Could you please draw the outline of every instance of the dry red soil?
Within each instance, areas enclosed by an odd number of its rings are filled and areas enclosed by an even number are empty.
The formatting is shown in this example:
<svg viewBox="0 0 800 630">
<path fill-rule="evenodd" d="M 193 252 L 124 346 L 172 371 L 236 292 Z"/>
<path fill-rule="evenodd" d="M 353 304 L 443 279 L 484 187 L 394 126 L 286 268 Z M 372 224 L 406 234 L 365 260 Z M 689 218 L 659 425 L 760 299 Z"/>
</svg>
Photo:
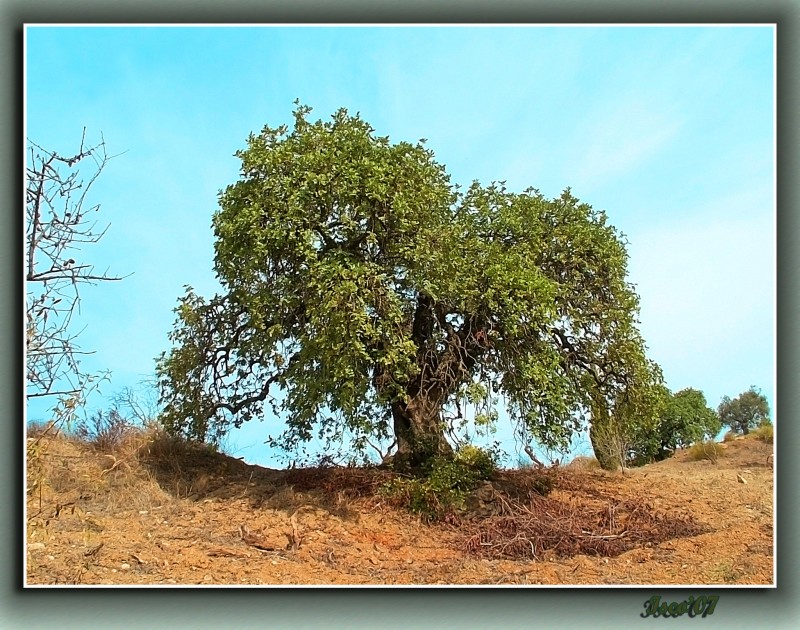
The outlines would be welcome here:
<svg viewBox="0 0 800 630">
<path fill-rule="evenodd" d="M 728 442 L 718 461 L 692 461 L 681 451 L 672 459 L 620 473 L 571 465 L 546 472 L 556 483 L 548 496 L 518 494 L 516 503 L 500 490 L 514 485 L 525 489 L 536 471 L 509 474 L 471 503 L 476 509 L 430 525 L 394 504 L 378 491 L 384 472 L 350 469 L 272 471 L 202 449 L 153 450 L 140 435 L 137 443 L 121 445 L 112 455 L 61 437 L 41 439 L 28 454 L 26 584 L 31 585 L 440 585 L 451 584 L 516 585 L 637 585 L 774 584 L 772 446 L 751 437 Z"/>
</svg>

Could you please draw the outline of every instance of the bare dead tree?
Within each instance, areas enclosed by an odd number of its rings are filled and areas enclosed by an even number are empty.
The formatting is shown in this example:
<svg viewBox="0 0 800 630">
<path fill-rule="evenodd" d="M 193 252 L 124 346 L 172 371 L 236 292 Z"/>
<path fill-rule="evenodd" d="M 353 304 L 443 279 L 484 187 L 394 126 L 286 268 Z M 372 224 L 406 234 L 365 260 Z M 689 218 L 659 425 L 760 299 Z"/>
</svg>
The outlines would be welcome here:
<svg viewBox="0 0 800 630">
<path fill-rule="evenodd" d="M 74 332 L 71 325 L 75 313 L 80 311 L 80 286 L 104 281 L 117 281 L 123 278 L 95 272 L 93 265 L 79 261 L 77 256 L 82 246 L 98 242 L 108 229 L 108 225 L 100 229 L 95 218 L 100 205 L 85 206 L 88 191 L 112 157 L 107 154 L 104 139 L 94 146 L 86 146 L 84 128 L 79 149 L 74 155 L 66 156 L 47 150 L 29 140 L 26 170 L 26 219 L 25 246 L 26 314 L 26 356 L 27 398 L 54 397 L 63 410 L 69 411 L 80 405 L 99 376 L 86 373 L 80 368 L 79 356 L 91 353 L 80 350 L 75 341 L 82 331 Z"/>
</svg>

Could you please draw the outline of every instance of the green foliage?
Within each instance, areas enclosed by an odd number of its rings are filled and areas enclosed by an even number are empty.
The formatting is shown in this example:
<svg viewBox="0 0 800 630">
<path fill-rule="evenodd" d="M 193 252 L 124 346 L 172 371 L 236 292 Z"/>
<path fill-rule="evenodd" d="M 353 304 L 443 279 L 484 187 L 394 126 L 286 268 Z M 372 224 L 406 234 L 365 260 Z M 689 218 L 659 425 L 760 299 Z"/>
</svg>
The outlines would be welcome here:
<svg viewBox="0 0 800 630">
<path fill-rule="evenodd" d="M 708 407 L 705 396 L 701 391 L 690 388 L 686 388 L 676 393 L 670 398 L 661 423 L 662 446 L 667 435 L 674 440 L 667 445 L 673 450 L 704 438 L 713 438 L 719 433 L 722 427 L 719 417 L 714 410 Z"/>
<path fill-rule="evenodd" d="M 286 430 L 269 443 L 290 450 L 316 435 L 327 443 L 350 436 L 358 446 L 363 436 L 397 439 L 398 454 L 417 465 L 450 450 L 443 435 L 443 411 L 456 408 L 464 392 L 474 400 L 487 400 L 477 419 L 481 427 L 497 421 L 499 400 L 507 401 L 509 415 L 534 439 L 548 447 L 564 447 L 579 428 L 585 411 L 645 415 L 655 371 L 647 362 L 637 324 L 638 297 L 626 280 L 627 254 L 623 238 L 607 221 L 607 217 L 566 192 L 549 200 L 534 189 L 512 194 L 502 183 L 459 189 L 423 143 L 391 143 L 359 118 L 339 109 L 328 122 L 307 120 L 310 108 L 298 104 L 292 126 L 266 127 L 237 154 L 242 162 L 240 179 L 221 193 L 215 219 L 215 270 L 225 291 L 207 301 L 188 288 L 178 307 L 171 351 L 161 356 L 158 368 L 164 424 L 170 431 L 215 441 L 231 427 L 272 412 L 286 419 Z"/>
<path fill-rule="evenodd" d="M 728 396 L 724 397 L 718 408 L 719 417 L 722 423 L 738 433 L 746 435 L 751 430 L 762 424 L 769 423 L 769 407 L 766 397 L 753 385 L 749 390 L 732 400 Z"/>
<path fill-rule="evenodd" d="M 456 452 L 455 457 L 455 463 L 463 464 L 469 469 L 474 470 L 479 479 L 488 479 L 497 468 L 497 461 L 496 456 L 489 452 L 473 445 L 465 445 Z"/>
<path fill-rule="evenodd" d="M 469 445 L 459 450 L 453 457 L 434 457 L 419 476 L 395 478 L 384 486 L 383 493 L 397 503 L 418 514 L 428 521 L 442 520 L 446 515 L 464 507 L 467 494 L 478 486 L 480 482 L 489 479 L 496 469 L 496 462 L 491 454 L 477 447 Z"/>
<path fill-rule="evenodd" d="M 646 463 L 652 461 L 660 461 L 669 457 L 679 448 L 683 448 L 706 439 L 713 439 L 722 428 L 719 418 L 714 410 L 708 407 L 705 396 L 701 391 L 691 388 L 686 388 L 673 394 L 664 386 L 662 393 L 662 403 L 659 410 L 657 423 L 650 431 L 638 433 L 634 448 L 634 459 L 636 463 Z"/>
<path fill-rule="evenodd" d="M 661 413 L 665 405 L 668 391 L 662 384 L 662 374 L 658 365 L 645 359 L 642 351 L 637 351 L 633 365 L 635 369 L 633 376 L 627 386 L 621 389 L 610 402 L 602 399 L 597 402 L 593 409 L 590 437 L 595 455 L 600 467 L 606 470 L 624 469 L 630 465 L 639 463 L 639 452 L 643 446 L 651 441 L 658 428 Z"/>
<path fill-rule="evenodd" d="M 628 397 L 604 423 L 593 423 L 592 438 L 595 453 L 601 466 L 608 470 L 662 460 L 672 455 L 678 449 L 717 436 L 722 426 L 718 416 L 714 410 L 708 407 L 703 392 L 692 388 L 687 388 L 673 394 L 660 381 L 660 372 L 653 366 L 653 377 L 641 380 L 647 385 L 638 389 L 638 397 Z"/>
</svg>

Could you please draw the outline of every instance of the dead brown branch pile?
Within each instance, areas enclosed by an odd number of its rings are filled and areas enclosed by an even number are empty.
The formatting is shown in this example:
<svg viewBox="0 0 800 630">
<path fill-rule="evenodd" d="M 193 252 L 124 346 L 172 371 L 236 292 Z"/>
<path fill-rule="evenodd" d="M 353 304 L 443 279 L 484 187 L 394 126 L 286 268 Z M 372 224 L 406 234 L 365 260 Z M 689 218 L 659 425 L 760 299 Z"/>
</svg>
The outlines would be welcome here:
<svg viewBox="0 0 800 630">
<path fill-rule="evenodd" d="M 630 549 L 658 543 L 669 539 L 692 536 L 702 533 L 706 530 L 688 514 L 670 513 L 659 510 L 643 499 L 627 500 L 609 500 L 592 504 L 572 499 L 564 501 L 548 497 L 533 497 L 524 503 L 499 495 L 503 510 L 500 515 L 464 523 L 462 527 L 466 534 L 465 548 L 468 552 L 485 557 L 494 558 L 541 560 L 545 557 L 571 557 L 579 554 L 611 557 L 619 555 Z"/>
</svg>

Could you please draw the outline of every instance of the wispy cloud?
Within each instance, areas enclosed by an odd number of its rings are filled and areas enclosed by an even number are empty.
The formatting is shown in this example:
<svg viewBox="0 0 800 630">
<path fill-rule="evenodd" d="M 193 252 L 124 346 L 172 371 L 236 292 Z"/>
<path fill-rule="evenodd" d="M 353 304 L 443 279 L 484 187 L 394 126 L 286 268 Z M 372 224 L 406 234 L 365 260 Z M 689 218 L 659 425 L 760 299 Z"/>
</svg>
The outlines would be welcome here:
<svg viewBox="0 0 800 630">
<path fill-rule="evenodd" d="M 692 386 L 705 390 L 712 400 L 724 395 L 733 395 L 755 382 L 769 389 L 772 379 L 775 288 L 775 238 L 773 221 L 767 213 L 754 214 L 731 204 L 728 220 L 715 212 L 652 227 L 633 236 L 630 248 L 630 276 L 640 293 L 642 329 L 652 357 L 663 366 L 668 383 L 674 387 Z"/>
<path fill-rule="evenodd" d="M 629 177 L 645 166 L 647 161 L 661 151 L 676 137 L 681 128 L 681 122 L 639 97 L 634 96 L 622 102 L 617 103 L 590 117 L 580 134 L 586 138 L 585 146 L 576 145 L 574 149 L 577 154 L 574 169 L 576 184 L 588 187 L 603 179 L 607 180 L 622 175 Z"/>
</svg>

